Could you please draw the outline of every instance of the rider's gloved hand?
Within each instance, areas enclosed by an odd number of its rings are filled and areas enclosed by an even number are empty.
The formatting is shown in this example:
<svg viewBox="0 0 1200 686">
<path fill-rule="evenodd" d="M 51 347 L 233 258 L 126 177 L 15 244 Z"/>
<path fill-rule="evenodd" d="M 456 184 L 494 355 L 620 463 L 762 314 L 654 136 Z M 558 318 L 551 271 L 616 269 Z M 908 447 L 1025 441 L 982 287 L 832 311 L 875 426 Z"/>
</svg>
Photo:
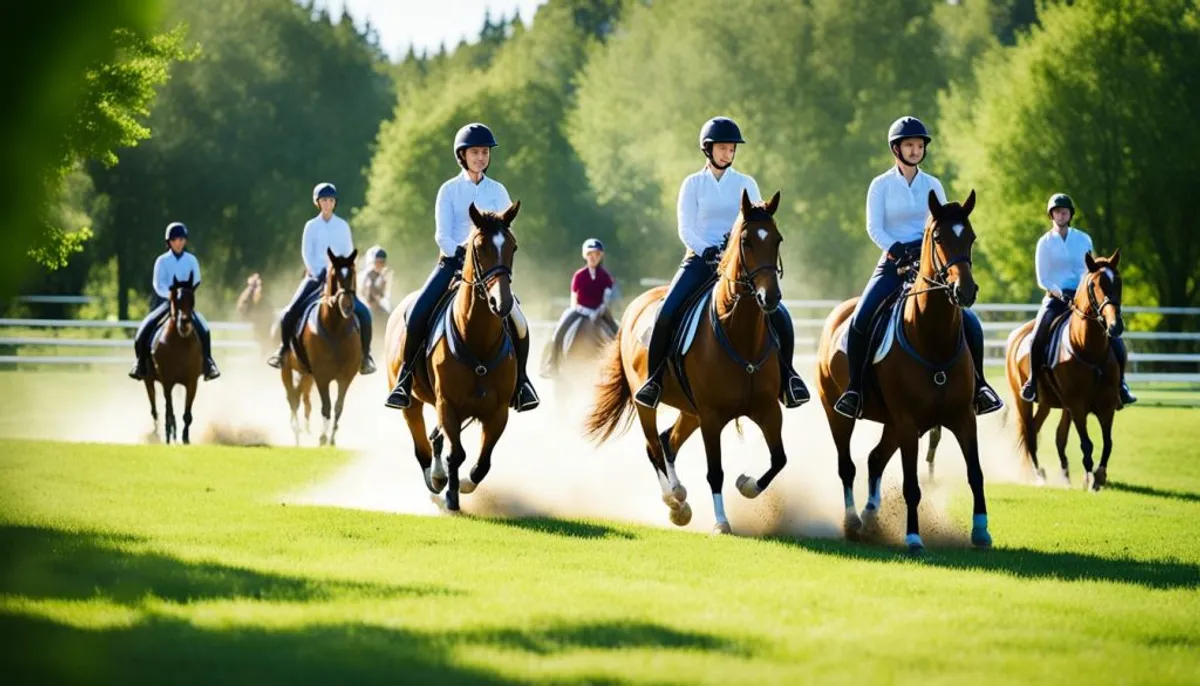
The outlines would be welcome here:
<svg viewBox="0 0 1200 686">
<path fill-rule="evenodd" d="M 702 259 L 706 262 L 712 264 L 719 262 L 720 258 L 720 248 L 717 246 L 710 246 L 705 249 L 701 255 Z"/>
</svg>

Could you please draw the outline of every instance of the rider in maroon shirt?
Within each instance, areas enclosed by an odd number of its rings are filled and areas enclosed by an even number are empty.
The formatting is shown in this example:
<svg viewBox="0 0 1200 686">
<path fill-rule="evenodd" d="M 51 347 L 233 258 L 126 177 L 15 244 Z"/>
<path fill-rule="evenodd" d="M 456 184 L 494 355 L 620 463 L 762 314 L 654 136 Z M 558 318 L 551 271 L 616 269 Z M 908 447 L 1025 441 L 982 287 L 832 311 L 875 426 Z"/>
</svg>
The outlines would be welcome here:
<svg viewBox="0 0 1200 686">
<path fill-rule="evenodd" d="M 552 377 L 558 373 L 563 352 L 562 348 L 566 334 L 578 319 L 585 317 L 602 326 L 608 336 L 615 336 L 618 328 L 608 308 L 616 282 L 602 265 L 604 257 L 604 246 L 598 239 L 590 238 L 583 243 L 582 254 L 588 265 L 574 273 L 571 284 L 571 304 L 559 320 L 549 352 L 543 376 Z"/>
</svg>

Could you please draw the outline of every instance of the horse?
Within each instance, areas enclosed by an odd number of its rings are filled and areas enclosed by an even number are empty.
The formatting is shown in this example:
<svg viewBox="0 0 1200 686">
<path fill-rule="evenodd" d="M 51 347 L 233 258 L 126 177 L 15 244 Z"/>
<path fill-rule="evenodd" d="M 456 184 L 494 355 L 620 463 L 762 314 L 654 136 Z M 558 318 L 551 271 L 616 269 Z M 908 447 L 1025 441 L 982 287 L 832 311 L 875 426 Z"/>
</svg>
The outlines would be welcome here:
<svg viewBox="0 0 1200 686">
<path fill-rule="evenodd" d="M 681 412 L 671 429 L 659 434 L 656 411 L 634 403 L 633 395 L 649 376 L 647 347 L 639 333 L 652 326 L 657 304 L 665 298 L 667 287 L 658 287 L 642 293 L 626 310 L 617 337 L 607 350 L 593 406 L 586 420 L 585 432 L 595 443 L 602 443 L 632 424 L 631 410 L 635 410 L 645 438 L 647 455 L 658 479 L 671 522 L 681 527 L 691 522 L 692 510 L 674 467 L 679 448 L 699 428 L 707 456 L 707 478 L 711 491 L 715 516 L 714 534 L 731 534 L 732 528 L 724 510 L 721 432 L 728 423 L 747 416 L 760 427 L 767 443 L 772 464 L 757 480 L 744 473 L 735 480 L 737 491 L 751 500 L 765 490 L 787 463 L 782 438 L 782 411 L 778 401 L 781 379 L 776 341 L 767 319 L 781 304 L 779 247 L 783 239 L 774 219 L 781 198 L 777 191 L 767 203 L 753 204 L 743 190 L 740 211 L 719 264 L 714 285 L 703 291 L 694 316 L 684 315 L 685 328 L 694 320 L 695 335 L 664 378 L 663 401 Z"/>
<path fill-rule="evenodd" d="M 307 311 L 300 321 L 303 328 L 283 359 L 281 375 L 291 411 L 291 426 L 298 446 L 300 429 L 297 413 L 302 396 L 307 396 L 312 386 L 316 386 L 321 400 L 322 430 L 319 440 L 321 446 L 336 446 L 336 436 L 349 387 L 361 367 L 362 349 L 354 310 L 356 282 L 355 269 L 356 249 L 348 256 L 338 256 L 327 248 L 328 266 L 325 272 L 325 282 L 318 306 Z M 338 394 L 331 424 L 330 385 L 337 382 Z M 307 359 L 300 360 L 298 345 Z"/>
<path fill-rule="evenodd" d="M 1065 343 L 1070 354 L 1056 351 L 1049 354 L 1039 382 L 1037 409 L 1020 398 L 1019 390 L 1030 372 L 1027 339 L 1031 337 L 1034 321 L 1027 322 L 1009 335 L 1006 356 L 1006 375 L 1015 397 L 1020 450 L 1030 460 L 1039 483 L 1045 483 L 1045 473 L 1037 460 L 1037 436 L 1052 408 L 1062 408 L 1062 413 L 1056 434 L 1062 477 L 1069 483 L 1069 469 L 1065 451 L 1071 422 L 1079 433 L 1085 472 L 1083 487 L 1099 490 L 1107 483 L 1107 466 L 1112 450 L 1112 425 L 1115 411 L 1119 408 L 1120 367 L 1110 342 L 1124 331 L 1121 307 L 1122 283 L 1119 270 L 1120 254 L 1119 249 L 1109 258 L 1096 258 L 1089 252 L 1085 257 L 1087 272 L 1071 303 Z M 1094 471 L 1093 448 L 1087 429 L 1087 414 L 1095 414 L 1100 423 L 1103 444 L 1100 465 Z"/>
<path fill-rule="evenodd" d="M 819 391 L 837 449 L 845 506 L 844 527 L 848 538 L 877 531 L 881 477 L 896 448 L 901 450 L 904 496 L 907 508 L 906 544 L 913 554 L 925 549 L 919 533 L 918 510 L 921 494 L 917 470 L 919 436 L 935 427 L 946 427 L 956 436 L 966 460 L 968 480 L 974 499 L 972 541 L 976 547 L 991 547 L 973 401 L 976 386 L 972 360 L 966 343 L 961 309 L 973 305 L 978 289 L 972 273 L 972 251 L 976 235 L 969 218 L 976 201 L 974 189 L 964 203 L 941 204 L 932 190 L 928 197 L 929 214 L 924 231 L 919 264 L 911 290 L 903 291 L 896 306 L 902 308 L 899 321 L 894 321 L 896 346 L 874 364 L 873 383 L 866 384 L 863 400 L 863 418 L 884 424 L 883 436 L 868 457 L 869 497 L 861 518 L 856 511 L 853 490 L 856 469 L 850 453 L 850 440 L 856 423 L 833 409 L 848 381 L 848 363 L 839 343 L 858 298 L 845 301 L 831 312 L 824 325 L 818 352 Z M 880 317 L 888 316 L 889 308 L 882 308 Z M 903 267 L 911 274 L 911 265 Z"/>
<path fill-rule="evenodd" d="M 590 390 L 598 362 L 606 348 L 615 338 L 616 330 L 611 319 L 600 316 L 594 320 L 581 315 L 566 333 L 561 351 L 555 351 L 553 338 L 547 343 L 543 356 L 544 376 L 552 376 L 555 382 L 557 398 L 567 397 L 574 389 L 586 385 Z M 559 356 L 556 370 L 552 368 L 551 359 L 557 352 Z"/>
<path fill-rule="evenodd" d="M 257 272 L 251 274 L 247 279 L 246 286 L 239 295 L 236 304 L 236 310 L 241 320 L 250 324 L 256 341 L 265 348 L 271 345 L 278 337 L 272 337 L 273 322 L 276 318 L 267 304 L 263 302 L 264 287 L 261 276 Z"/>
<path fill-rule="evenodd" d="M 460 495 L 473 493 L 490 471 L 493 452 L 506 427 L 509 416 L 509 404 L 516 387 L 517 369 L 512 337 L 505 323 L 515 305 L 511 284 L 517 241 L 510 227 L 521 209 L 519 200 L 502 212 L 479 211 L 472 202 L 467 211 L 474 226 L 467 240 L 464 267 L 448 303 L 436 309 L 434 317 L 444 316 L 443 324 L 431 326 L 432 345 L 415 371 L 412 404 L 402 412 L 413 439 L 416 458 L 428 489 L 435 496 L 446 490 L 439 504 L 452 513 L 460 510 Z M 387 327 L 387 388 L 395 385 L 401 367 L 406 313 L 416 294 L 411 292 L 391 313 Z M 478 460 L 464 479 L 458 475 L 466 457 L 461 438 L 462 431 L 471 420 L 481 424 L 482 443 Z M 438 428 L 428 437 L 423 409 L 426 404 L 434 406 Z M 447 464 L 443 465 L 440 449 L 448 439 L 450 448 Z"/>
<path fill-rule="evenodd" d="M 175 385 L 183 385 L 186 391 L 183 421 L 182 443 L 190 445 L 190 427 L 193 419 L 192 408 L 202 370 L 202 346 L 193 324 L 195 276 L 190 273 L 187 281 L 172 280 L 169 296 L 170 309 L 167 321 L 155 334 L 151 347 L 150 363 L 144 382 L 157 435 L 158 427 L 155 381 L 163 386 L 166 416 L 164 431 L 165 442 L 169 444 L 178 436 L 172 394 Z"/>
</svg>

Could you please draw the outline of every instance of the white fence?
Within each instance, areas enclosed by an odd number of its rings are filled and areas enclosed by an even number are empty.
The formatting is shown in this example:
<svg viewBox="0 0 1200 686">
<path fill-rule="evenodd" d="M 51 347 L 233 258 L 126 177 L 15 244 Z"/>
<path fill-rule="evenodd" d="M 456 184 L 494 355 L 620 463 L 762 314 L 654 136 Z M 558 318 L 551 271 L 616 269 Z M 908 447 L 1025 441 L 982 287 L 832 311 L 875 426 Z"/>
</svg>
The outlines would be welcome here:
<svg viewBox="0 0 1200 686">
<path fill-rule="evenodd" d="M 0 319 L 0 349 L 13 349 L 14 354 L 0 354 L 0 365 L 82 365 L 129 364 L 131 357 L 131 334 L 140 322 L 132 321 L 49 319 Z M 1131 331 L 1124 334 L 1130 348 L 1130 380 L 1136 382 L 1167 382 L 1200 383 L 1200 353 L 1138 351 L 1139 342 L 1159 341 L 1190 342 L 1200 350 L 1200 332 L 1161 332 Z M 827 312 L 841 302 L 830 300 L 784 301 L 792 313 L 797 335 L 797 362 L 810 365 L 814 360 L 818 340 Z M 1009 333 L 1036 312 L 1038 304 L 977 304 L 972 309 L 981 313 L 1000 313 L 1014 317 L 1008 321 L 984 321 L 986 365 L 1003 366 L 1003 350 Z M 250 338 L 253 328 L 246 322 L 215 322 L 209 324 L 215 333 L 213 346 L 223 358 L 230 353 L 252 355 L 260 353 L 259 344 Z M 5 329 L 61 330 L 96 329 L 125 332 L 122 337 L 102 338 L 61 337 L 28 334 L 4 336 Z M 1200 316 L 1200 308 L 1155 308 L 1128 306 L 1122 309 L 1127 314 L 1146 313 L 1164 315 Z M 119 354 L 20 354 L 20 348 L 36 348 L 78 351 L 82 353 L 120 350 Z M 540 334 L 548 334 L 556 323 L 550 320 L 533 320 L 530 327 Z M 1144 364 L 1177 368 L 1171 371 L 1142 372 L 1137 368 Z M 821 312 L 819 317 L 799 316 L 807 312 Z"/>
</svg>

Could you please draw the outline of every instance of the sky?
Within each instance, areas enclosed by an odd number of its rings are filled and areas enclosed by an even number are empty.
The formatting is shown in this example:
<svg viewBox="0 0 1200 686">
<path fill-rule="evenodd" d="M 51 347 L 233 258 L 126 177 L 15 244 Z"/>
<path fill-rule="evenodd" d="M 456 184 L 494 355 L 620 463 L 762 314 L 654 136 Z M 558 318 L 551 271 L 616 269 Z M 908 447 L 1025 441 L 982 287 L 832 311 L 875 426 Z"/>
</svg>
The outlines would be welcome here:
<svg viewBox="0 0 1200 686">
<path fill-rule="evenodd" d="M 348 7 L 352 17 L 360 22 L 367 17 L 379 32 L 381 46 L 394 58 L 402 57 L 412 43 L 419 53 L 424 47 L 434 53 L 443 41 L 450 50 L 464 37 L 474 38 L 482 27 L 485 14 L 489 9 L 493 17 L 510 16 L 518 9 L 523 20 L 529 27 L 536 10 L 545 0 L 325 0 L 317 3 L 328 7 L 332 16 L 339 16 L 343 7 Z"/>
</svg>

